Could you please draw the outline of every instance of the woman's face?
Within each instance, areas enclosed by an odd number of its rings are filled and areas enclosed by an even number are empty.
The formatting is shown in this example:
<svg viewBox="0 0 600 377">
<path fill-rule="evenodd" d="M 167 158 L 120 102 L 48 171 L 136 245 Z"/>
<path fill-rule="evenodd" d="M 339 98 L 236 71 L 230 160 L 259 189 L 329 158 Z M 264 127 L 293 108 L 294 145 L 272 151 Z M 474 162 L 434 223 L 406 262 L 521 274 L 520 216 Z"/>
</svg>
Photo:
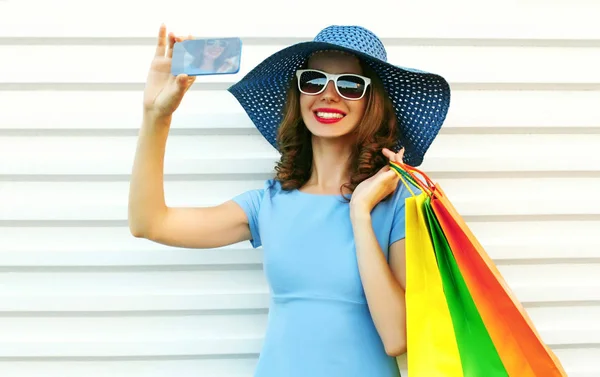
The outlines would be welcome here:
<svg viewBox="0 0 600 377">
<path fill-rule="evenodd" d="M 334 82 L 330 81 L 324 91 L 317 95 L 307 95 L 300 92 L 300 104 L 302 119 L 309 130 L 314 136 L 326 138 L 336 138 L 349 134 L 360 122 L 365 112 L 367 101 L 367 94 L 361 100 L 348 100 L 340 97 L 334 86 Z M 362 69 L 356 57 L 333 52 L 324 52 L 313 56 L 309 60 L 307 69 L 315 69 L 334 74 L 349 73 L 362 75 Z"/>
<path fill-rule="evenodd" d="M 206 41 L 204 48 L 204 58 L 207 59 L 214 60 L 218 58 L 223 52 L 227 46 L 227 41 L 216 39 L 210 39 Z"/>
</svg>

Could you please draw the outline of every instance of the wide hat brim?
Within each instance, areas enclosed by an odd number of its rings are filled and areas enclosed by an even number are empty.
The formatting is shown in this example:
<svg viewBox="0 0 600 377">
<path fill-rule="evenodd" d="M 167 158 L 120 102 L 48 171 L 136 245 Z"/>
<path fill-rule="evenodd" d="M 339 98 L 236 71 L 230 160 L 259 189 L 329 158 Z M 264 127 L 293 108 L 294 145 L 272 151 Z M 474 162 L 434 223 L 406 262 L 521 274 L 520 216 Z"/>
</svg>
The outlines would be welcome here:
<svg viewBox="0 0 600 377">
<path fill-rule="evenodd" d="M 420 166 L 426 152 L 439 132 L 448 112 L 451 92 L 448 82 L 439 75 L 415 69 L 397 66 L 357 50 L 332 43 L 313 41 L 298 43 L 283 49 L 271 55 L 246 74 L 240 81 L 227 89 L 236 98 L 258 130 L 273 147 L 277 148 L 277 130 L 283 118 L 283 111 L 288 89 L 293 82 L 295 72 L 302 67 L 313 53 L 323 50 L 337 50 L 355 55 L 374 70 L 383 84 L 385 90 L 393 105 L 398 122 L 398 138 L 395 149 L 405 148 L 403 161 L 412 166 Z"/>
</svg>

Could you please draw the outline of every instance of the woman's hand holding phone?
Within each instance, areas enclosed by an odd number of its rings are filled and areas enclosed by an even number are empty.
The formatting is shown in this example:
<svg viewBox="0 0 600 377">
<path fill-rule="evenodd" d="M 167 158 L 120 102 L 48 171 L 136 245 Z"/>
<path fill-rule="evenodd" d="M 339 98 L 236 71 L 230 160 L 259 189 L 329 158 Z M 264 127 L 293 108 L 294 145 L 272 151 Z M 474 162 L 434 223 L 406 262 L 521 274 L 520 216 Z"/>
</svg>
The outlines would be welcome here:
<svg viewBox="0 0 600 377">
<path fill-rule="evenodd" d="M 165 24 L 160 26 L 156 49 L 148 74 L 145 86 L 143 100 L 144 114 L 154 117 L 162 118 L 171 116 L 178 107 L 183 97 L 195 80 L 195 76 L 189 76 L 185 74 L 180 74 L 176 76 L 171 74 L 171 68 L 174 43 L 189 39 L 193 39 L 191 35 L 187 37 L 177 37 L 172 33 L 167 34 Z"/>
</svg>

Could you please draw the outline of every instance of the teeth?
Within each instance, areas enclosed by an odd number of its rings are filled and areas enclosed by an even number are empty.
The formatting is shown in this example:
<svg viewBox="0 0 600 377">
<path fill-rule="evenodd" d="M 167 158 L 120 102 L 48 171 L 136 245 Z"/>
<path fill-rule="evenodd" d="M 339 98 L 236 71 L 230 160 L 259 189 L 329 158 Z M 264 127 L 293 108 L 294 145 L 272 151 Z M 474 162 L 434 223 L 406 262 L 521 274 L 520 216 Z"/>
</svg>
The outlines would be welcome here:
<svg viewBox="0 0 600 377">
<path fill-rule="evenodd" d="M 339 119 L 344 117 L 344 115 L 339 113 L 332 113 L 320 112 L 316 112 L 317 116 L 321 118 L 332 119 Z"/>
</svg>

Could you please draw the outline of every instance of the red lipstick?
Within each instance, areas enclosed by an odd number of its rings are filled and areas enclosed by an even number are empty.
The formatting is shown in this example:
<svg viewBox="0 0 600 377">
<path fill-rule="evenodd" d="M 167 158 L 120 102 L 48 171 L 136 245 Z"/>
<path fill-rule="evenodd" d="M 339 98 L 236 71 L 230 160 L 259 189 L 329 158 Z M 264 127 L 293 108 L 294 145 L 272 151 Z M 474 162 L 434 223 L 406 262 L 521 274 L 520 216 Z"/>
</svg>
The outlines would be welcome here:
<svg viewBox="0 0 600 377">
<path fill-rule="evenodd" d="M 343 119 L 343 117 L 347 114 L 342 111 L 337 109 L 331 108 L 321 108 L 317 109 L 313 112 L 316 120 L 321 123 L 326 124 L 330 124 L 335 123 Z M 318 113 L 340 114 L 343 116 L 339 117 L 322 117 L 318 116 Z"/>
</svg>

